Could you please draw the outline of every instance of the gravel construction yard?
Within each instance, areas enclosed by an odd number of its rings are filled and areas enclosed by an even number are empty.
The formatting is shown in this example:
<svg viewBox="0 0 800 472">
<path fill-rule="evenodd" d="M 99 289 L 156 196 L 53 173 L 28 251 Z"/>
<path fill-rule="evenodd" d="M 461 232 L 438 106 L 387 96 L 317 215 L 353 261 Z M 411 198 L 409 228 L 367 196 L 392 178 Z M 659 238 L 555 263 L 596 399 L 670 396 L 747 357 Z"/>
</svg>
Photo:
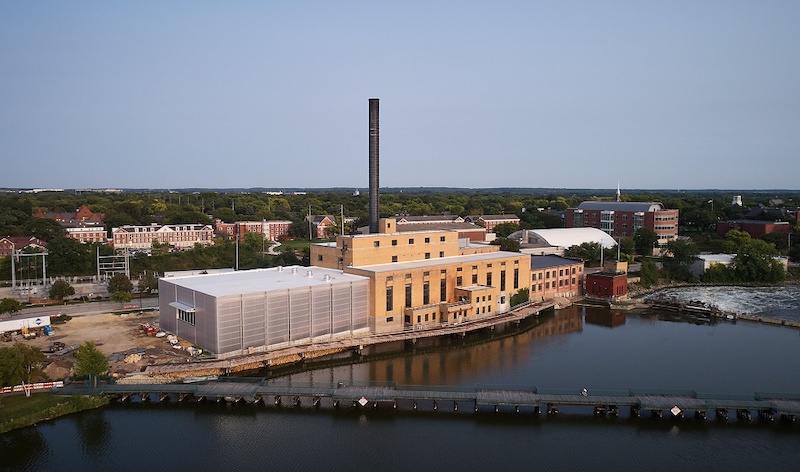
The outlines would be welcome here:
<svg viewBox="0 0 800 472">
<path fill-rule="evenodd" d="M 132 314 L 105 314 L 74 317 L 65 323 L 53 325 L 53 335 L 24 340 L 20 337 L 18 342 L 36 347 L 47 353 L 51 344 L 57 341 L 62 342 L 66 346 L 76 346 L 88 341 L 94 341 L 99 350 L 109 357 L 110 373 L 122 375 L 143 370 L 147 365 L 174 362 L 186 362 L 189 356 L 185 349 L 190 343 L 180 342 L 181 349 L 176 349 L 171 346 L 166 337 L 159 338 L 152 335 L 146 335 L 141 328 L 142 323 L 158 323 L 158 311 Z M 60 367 L 59 372 L 44 370 L 51 380 L 57 380 L 61 371 L 70 363 L 74 362 L 74 351 L 59 356 L 48 354 L 48 360 Z"/>
</svg>

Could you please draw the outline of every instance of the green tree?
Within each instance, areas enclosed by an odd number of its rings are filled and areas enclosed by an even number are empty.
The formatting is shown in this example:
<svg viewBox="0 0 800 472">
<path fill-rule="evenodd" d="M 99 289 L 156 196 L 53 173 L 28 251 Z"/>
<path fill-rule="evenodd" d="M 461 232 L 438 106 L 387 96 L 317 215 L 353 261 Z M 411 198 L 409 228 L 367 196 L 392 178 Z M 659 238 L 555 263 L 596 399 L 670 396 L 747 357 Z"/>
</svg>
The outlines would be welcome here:
<svg viewBox="0 0 800 472">
<path fill-rule="evenodd" d="M 16 343 L 14 347 L 22 354 L 23 362 L 23 367 L 26 372 L 24 380 L 30 382 L 31 380 L 31 373 L 38 369 L 39 365 L 46 359 L 46 357 L 39 348 L 30 346 L 20 343 Z"/>
<path fill-rule="evenodd" d="M 651 256 L 654 247 L 658 241 L 658 235 L 653 231 L 646 228 L 640 228 L 635 231 L 634 238 L 636 253 L 642 256 Z"/>
<path fill-rule="evenodd" d="M 14 347 L 4 347 L 0 349 L 0 386 L 12 386 L 20 384 L 25 379 L 25 360 L 23 355 L 19 350 Z"/>
<path fill-rule="evenodd" d="M 119 273 L 113 276 L 110 280 L 108 284 L 108 289 L 110 293 L 126 292 L 130 294 L 133 289 L 133 285 L 129 278 L 125 274 Z"/>
<path fill-rule="evenodd" d="M 651 259 L 647 258 L 642 261 L 640 272 L 640 283 L 643 287 L 648 288 L 658 284 L 661 275 L 656 263 Z"/>
<path fill-rule="evenodd" d="M 733 271 L 736 279 L 743 282 L 754 282 L 777 283 L 785 280 L 786 273 L 781 263 L 773 257 L 778 253 L 773 245 L 761 240 L 751 240 L 741 248 L 733 260 Z"/>
<path fill-rule="evenodd" d="M 510 303 L 512 307 L 528 301 L 530 300 L 529 290 L 530 289 L 526 288 L 521 289 L 515 294 L 510 298 Z"/>
<path fill-rule="evenodd" d="M 565 257 L 579 259 L 589 263 L 595 261 L 599 261 L 601 247 L 599 242 L 586 242 L 579 245 L 576 245 L 569 248 L 564 253 Z"/>
<path fill-rule="evenodd" d="M 54 299 L 63 299 L 67 297 L 75 294 L 75 290 L 67 281 L 60 279 L 53 283 L 49 291 L 49 298 Z"/>
<path fill-rule="evenodd" d="M 519 230 L 520 229 L 520 225 L 513 223 L 502 223 L 497 225 L 493 229 L 494 233 L 496 234 L 498 238 L 505 238 L 511 234 Z"/>
<path fill-rule="evenodd" d="M 716 263 L 711 265 L 705 271 L 702 277 L 703 282 L 720 284 L 731 283 L 735 281 L 735 274 L 731 268 L 723 264 Z"/>
<path fill-rule="evenodd" d="M 732 254 L 737 253 L 752 240 L 751 236 L 747 232 L 736 230 L 730 230 L 725 235 L 725 240 L 723 241 L 722 248 L 725 253 Z"/>
<path fill-rule="evenodd" d="M 670 278 L 675 280 L 688 281 L 693 278 L 690 270 L 700 251 L 696 244 L 690 241 L 681 239 L 676 239 L 668 242 L 666 246 L 667 254 L 662 261 L 664 270 Z"/>
<path fill-rule="evenodd" d="M 47 268 L 48 274 L 57 275 L 79 275 L 90 274 L 94 265 L 94 253 L 92 247 L 83 244 L 71 238 L 65 237 L 57 237 L 48 242 L 48 249 Z"/>
<path fill-rule="evenodd" d="M 512 239 L 501 237 L 502 238 L 497 238 L 491 242 L 491 245 L 498 245 L 502 251 L 516 252 L 520 252 L 520 245 L 519 241 Z"/>
<path fill-rule="evenodd" d="M 10 298 L 2 298 L 0 301 L 0 314 L 9 313 L 16 313 L 20 311 L 24 307 L 21 303 L 14 299 Z"/>
<path fill-rule="evenodd" d="M 97 385 L 97 381 L 96 377 L 105 374 L 109 367 L 108 361 L 104 354 L 98 349 L 93 341 L 87 341 L 79 346 L 75 355 L 76 359 L 75 374 L 80 377 L 88 376 L 93 383 L 93 387 Z"/>
<path fill-rule="evenodd" d="M 125 303 L 131 301 L 132 297 L 132 293 L 130 292 L 113 292 L 111 295 L 110 300 L 112 301 Z"/>
<path fill-rule="evenodd" d="M 144 293 L 151 294 L 158 290 L 158 279 L 153 271 L 145 271 L 138 284 L 138 289 L 140 293 Z"/>
</svg>

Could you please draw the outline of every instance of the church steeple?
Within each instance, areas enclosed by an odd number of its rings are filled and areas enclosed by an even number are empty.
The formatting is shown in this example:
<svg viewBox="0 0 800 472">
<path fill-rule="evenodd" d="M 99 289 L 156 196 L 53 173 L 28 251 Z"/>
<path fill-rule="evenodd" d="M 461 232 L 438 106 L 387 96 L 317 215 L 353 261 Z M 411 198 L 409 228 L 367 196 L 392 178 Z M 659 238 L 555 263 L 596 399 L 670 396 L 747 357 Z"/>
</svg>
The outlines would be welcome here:
<svg viewBox="0 0 800 472">
<path fill-rule="evenodd" d="M 616 194 L 616 202 L 620 202 L 621 200 L 621 193 L 619 181 L 618 182 L 618 186 Z"/>
</svg>

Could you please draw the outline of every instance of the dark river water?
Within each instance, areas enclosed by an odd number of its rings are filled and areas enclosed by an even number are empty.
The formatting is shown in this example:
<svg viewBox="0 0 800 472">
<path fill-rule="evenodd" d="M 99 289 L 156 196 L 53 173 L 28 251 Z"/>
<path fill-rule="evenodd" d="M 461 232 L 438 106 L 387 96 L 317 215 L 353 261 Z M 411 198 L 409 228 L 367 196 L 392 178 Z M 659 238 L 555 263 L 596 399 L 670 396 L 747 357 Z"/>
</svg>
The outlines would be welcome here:
<svg viewBox="0 0 800 472">
<path fill-rule="evenodd" d="M 416 471 L 423 470 L 666 470 L 797 470 L 800 465 L 800 424 L 722 422 L 711 420 L 631 418 L 622 410 L 620 417 L 593 417 L 590 411 L 563 411 L 559 416 L 486 412 L 474 413 L 468 407 L 454 413 L 451 407 L 421 412 L 341 408 L 337 410 L 207 403 L 130 403 L 82 413 L 0 435 L 0 470 L 29 471 L 54 470 L 112 471 L 301 470 L 359 471 L 366 470 Z M 722 393 L 786 392 L 800 393 L 800 330 L 740 321 L 711 324 L 654 312 L 627 313 L 575 306 L 516 326 L 456 339 L 434 340 L 412 346 L 387 346 L 368 352 L 360 361 L 311 367 L 295 372 L 260 372 L 278 377 L 275 382 L 319 383 L 392 382 L 413 385 L 473 385 L 481 384 L 562 388 L 568 391 L 643 388 Z M 800 306 L 782 303 L 782 317 L 798 316 Z"/>
</svg>

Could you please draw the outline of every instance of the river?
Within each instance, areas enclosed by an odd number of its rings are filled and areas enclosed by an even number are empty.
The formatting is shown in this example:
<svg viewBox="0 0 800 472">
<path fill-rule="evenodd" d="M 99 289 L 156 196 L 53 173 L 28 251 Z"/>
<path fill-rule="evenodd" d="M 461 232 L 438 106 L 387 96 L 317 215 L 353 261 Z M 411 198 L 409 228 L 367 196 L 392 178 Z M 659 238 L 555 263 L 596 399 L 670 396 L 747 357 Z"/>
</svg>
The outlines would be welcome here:
<svg viewBox="0 0 800 472">
<path fill-rule="evenodd" d="M 0 470 L 29 471 L 76 469 L 88 471 L 196 470 L 458 470 L 713 470 L 740 471 L 760 469 L 795 470 L 800 460 L 800 424 L 766 424 L 668 419 L 595 417 L 584 411 L 563 411 L 560 416 L 474 413 L 463 407 L 457 414 L 442 406 L 437 412 L 392 412 L 388 410 L 313 410 L 245 405 L 164 403 L 160 404 L 119 404 L 97 411 L 84 412 L 0 436 Z M 577 390 L 643 388 L 693 390 L 708 393 L 800 392 L 800 330 L 742 321 L 710 324 L 650 311 L 627 313 L 575 306 L 528 322 L 518 330 L 510 327 L 457 339 L 435 340 L 413 346 L 390 346 L 369 352 L 360 362 L 316 368 L 284 375 L 276 382 L 394 382 L 417 385 L 478 384 L 533 386 Z M 781 316 L 800 318 L 800 303 L 781 302 L 780 308 L 768 306 L 766 311 L 783 310 Z M 779 290 L 763 297 L 771 301 L 785 295 Z M 730 298 L 740 297 L 741 289 L 729 288 Z M 702 297 L 685 289 L 690 300 Z M 763 294 L 757 289 L 746 300 Z"/>
</svg>

